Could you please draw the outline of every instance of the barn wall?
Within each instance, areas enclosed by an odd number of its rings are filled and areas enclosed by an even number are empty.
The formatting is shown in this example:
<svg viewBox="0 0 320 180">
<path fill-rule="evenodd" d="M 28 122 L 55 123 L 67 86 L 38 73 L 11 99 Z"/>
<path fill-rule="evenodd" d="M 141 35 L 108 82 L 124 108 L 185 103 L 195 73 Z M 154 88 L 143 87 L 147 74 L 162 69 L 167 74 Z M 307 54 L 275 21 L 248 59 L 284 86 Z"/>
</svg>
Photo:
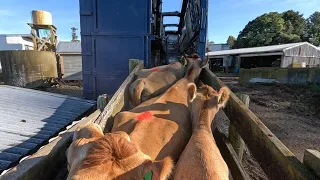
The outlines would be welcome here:
<svg viewBox="0 0 320 180">
<path fill-rule="evenodd" d="M 63 59 L 63 68 L 64 74 L 63 79 L 66 80 L 82 80 L 82 59 L 81 54 L 61 54 L 61 56 Z"/>
<path fill-rule="evenodd" d="M 317 67 L 320 63 L 320 50 L 309 44 L 305 44 L 298 46 L 284 51 L 284 56 L 283 60 L 282 65 L 283 68 L 292 67 L 292 64 L 295 63 L 301 63 L 305 62 L 307 66 L 312 67 Z"/>
<path fill-rule="evenodd" d="M 265 68 L 241 69 L 240 68 L 239 77 L 239 83 L 260 82 L 277 82 L 283 84 L 297 84 L 316 83 L 320 83 L 320 68 L 275 68 L 267 67 Z"/>
<path fill-rule="evenodd" d="M 284 58 L 282 67 L 284 68 L 288 68 L 292 67 L 293 63 L 301 63 L 305 62 L 308 68 L 309 67 L 319 67 L 320 63 L 320 58 L 312 57 L 299 57 L 285 56 Z"/>
</svg>

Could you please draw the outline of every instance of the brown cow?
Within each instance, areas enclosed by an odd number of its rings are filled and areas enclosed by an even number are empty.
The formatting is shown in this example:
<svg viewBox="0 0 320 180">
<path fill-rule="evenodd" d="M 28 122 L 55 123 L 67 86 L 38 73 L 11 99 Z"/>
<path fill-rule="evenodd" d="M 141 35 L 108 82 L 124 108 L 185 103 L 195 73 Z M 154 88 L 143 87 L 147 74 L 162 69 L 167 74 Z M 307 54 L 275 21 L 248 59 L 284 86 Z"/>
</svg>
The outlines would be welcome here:
<svg viewBox="0 0 320 180">
<path fill-rule="evenodd" d="M 79 127 L 77 129 L 74 133 L 73 136 L 73 142 L 69 147 L 66 152 L 68 163 L 68 168 L 69 172 L 74 170 L 72 169 L 76 167 L 77 167 L 80 162 L 84 157 L 85 156 L 80 156 L 86 154 L 85 152 L 89 149 L 88 143 L 89 143 L 103 137 L 103 132 L 100 126 L 96 124 L 92 123 L 85 126 Z"/>
<path fill-rule="evenodd" d="M 158 160 L 169 156 L 177 161 L 184 148 L 188 142 L 192 132 L 189 106 L 196 94 L 196 88 L 194 81 L 201 72 L 201 68 L 205 66 L 207 62 L 202 62 L 196 54 L 194 57 L 188 57 L 192 62 L 188 63 L 188 67 L 189 71 L 187 72 L 185 77 L 180 80 L 172 86 L 164 93 L 158 97 L 149 100 L 141 104 L 132 110 L 118 113 L 115 117 L 112 132 L 120 131 L 124 131 L 128 133 L 132 141 L 133 142 L 138 145 L 139 149 L 146 154 L 150 156 L 152 160 Z"/>
<path fill-rule="evenodd" d="M 213 90 L 210 86 L 204 85 L 198 91 L 196 99 L 192 102 L 192 122 L 193 132 L 191 137 L 185 149 L 181 155 L 178 162 L 175 167 L 173 175 L 173 179 L 179 180 L 182 179 L 186 180 L 190 179 L 205 180 L 225 180 L 229 179 L 229 171 L 227 165 L 222 157 L 213 137 L 211 127 L 212 120 L 213 120 L 215 115 L 219 110 L 219 109 L 225 105 L 229 98 L 230 90 L 226 87 L 222 87 L 219 92 Z"/>
<path fill-rule="evenodd" d="M 182 62 L 187 62 L 183 56 L 180 61 L 181 62 L 174 62 L 168 65 L 159 66 L 151 69 L 141 69 L 137 75 L 137 79 L 130 85 L 129 90 L 130 99 L 133 105 L 136 106 L 147 100 L 148 100 L 161 94 L 167 90 L 167 89 L 184 76 L 185 68 L 184 63 L 179 63 Z"/>
<path fill-rule="evenodd" d="M 138 73 L 137 78 L 134 82 L 130 85 L 129 90 L 130 99 L 133 105 L 136 106 L 154 97 L 158 96 L 163 93 L 171 86 L 184 76 L 186 71 L 187 73 L 190 69 L 190 68 L 194 66 L 194 63 L 198 63 L 198 67 L 202 62 L 198 54 L 193 54 L 190 56 L 186 55 L 181 58 L 180 62 L 174 62 L 168 65 L 161 66 L 150 69 L 143 69 Z M 206 63 L 207 61 L 203 62 Z"/>
<path fill-rule="evenodd" d="M 167 180 L 172 170 L 173 166 L 171 158 L 167 157 L 161 161 L 154 161 L 150 160 L 150 157 L 141 152 L 134 143 L 130 142 L 129 136 L 124 132 L 108 133 L 104 136 L 100 127 L 92 123 L 77 130 L 74 134 L 74 140 L 67 152 L 68 166 L 69 174 L 67 179 L 70 180 L 114 180 L 112 179 L 123 180 L 138 179 Z"/>
</svg>

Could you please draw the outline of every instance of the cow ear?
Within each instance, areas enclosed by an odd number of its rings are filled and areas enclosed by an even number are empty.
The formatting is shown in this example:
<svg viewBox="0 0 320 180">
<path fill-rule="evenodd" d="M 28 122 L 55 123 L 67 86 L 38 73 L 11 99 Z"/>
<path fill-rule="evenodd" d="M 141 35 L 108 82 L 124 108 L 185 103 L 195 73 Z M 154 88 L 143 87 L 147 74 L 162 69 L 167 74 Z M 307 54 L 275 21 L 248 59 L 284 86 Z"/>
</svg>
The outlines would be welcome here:
<svg viewBox="0 0 320 180">
<path fill-rule="evenodd" d="M 208 63 L 209 62 L 209 58 L 204 58 L 206 59 L 202 61 L 201 64 L 201 68 L 205 67 Z"/>
<path fill-rule="evenodd" d="M 81 127 L 79 127 L 74 131 L 72 141 L 74 141 L 78 139 L 80 138 L 78 137 L 79 135 L 78 136 L 80 129 L 81 131 Z"/>
<path fill-rule="evenodd" d="M 190 100 L 191 103 L 196 97 L 197 91 L 196 85 L 193 83 L 189 83 L 188 86 L 188 96 Z"/>
<path fill-rule="evenodd" d="M 71 147 L 68 147 L 65 152 L 65 156 L 67 160 L 67 167 L 69 173 L 70 171 L 70 167 L 68 153 L 69 155 L 69 148 Z"/>
<path fill-rule="evenodd" d="M 103 136 L 103 132 L 101 128 L 98 124 L 93 123 L 89 123 L 89 124 L 84 125 L 77 128 L 74 132 L 73 137 L 73 141 L 74 141 L 81 138 L 85 138 L 87 139 L 95 137 L 101 137 Z"/>
<path fill-rule="evenodd" d="M 191 55 L 193 59 L 200 59 L 201 57 L 196 53 L 194 53 Z"/>
<path fill-rule="evenodd" d="M 126 132 L 122 131 L 116 131 L 118 132 L 114 132 L 112 133 L 117 134 L 121 136 L 121 137 L 127 139 L 130 143 L 131 141 L 130 137 Z"/>
<path fill-rule="evenodd" d="M 183 55 L 180 60 L 180 63 L 185 66 L 187 65 L 187 61 L 185 57 Z"/>
<path fill-rule="evenodd" d="M 219 91 L 218 102 L 218 108 L 224 107 L 226 104 L 228 100 L 230 95 L 230 91 L 228 87 L 224 86 L 226 87 L 222 87 Z"/>
<path fill-rule="evenodd" d="M 173 167 L 173 162 L 171 158 L 169 157 L 167 157 L 160 161 L 148 161 L 144 163 L 143 172 L 143 180 L 164 180 L 168 179 L 171 174 Z"/>
</svg>

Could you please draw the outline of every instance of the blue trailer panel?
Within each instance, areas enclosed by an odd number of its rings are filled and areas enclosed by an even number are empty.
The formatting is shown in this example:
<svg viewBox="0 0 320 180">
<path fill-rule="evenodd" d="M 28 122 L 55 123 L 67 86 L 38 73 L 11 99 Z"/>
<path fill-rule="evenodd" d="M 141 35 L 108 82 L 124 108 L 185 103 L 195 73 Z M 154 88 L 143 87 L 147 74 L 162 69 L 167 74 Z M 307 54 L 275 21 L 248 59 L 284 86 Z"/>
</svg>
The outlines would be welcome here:
<svg viewBox="0 0 320 180">
<path fill-rule="evenodd" d="M 148 66 L 150 59 L 150 49 L 151 43 L 150 39 L 151 31 L 150 23 L 151 13 L 151 1 L 147 0 L 125 1 L 127 0 L 110 1 L 98 0 L 94 1 L 90 0 L 80 0 L 80 16 L 82 43 L 83 82 L 84 96 L 88 99 L 96 99 L 98 95 L 106 93 L 113 94 L 128 75 L 128 63 L 129 59 L 140 59 L 145 61 L 145 65 Z"/>
</svg>

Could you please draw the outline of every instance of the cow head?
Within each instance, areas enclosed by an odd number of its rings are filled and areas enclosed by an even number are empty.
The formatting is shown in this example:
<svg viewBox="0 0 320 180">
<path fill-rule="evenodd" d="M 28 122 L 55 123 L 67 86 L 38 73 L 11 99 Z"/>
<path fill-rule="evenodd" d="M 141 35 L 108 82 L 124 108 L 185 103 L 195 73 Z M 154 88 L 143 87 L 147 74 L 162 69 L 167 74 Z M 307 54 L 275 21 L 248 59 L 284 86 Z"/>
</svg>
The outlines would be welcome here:
<svg viewBox="0 0 320 180">
<path fill-rule="evenodd" d="M 103 132 L 101 128 L 98 124 L 93 123 L 89 123 L 89 124 L 82 126 L 78 127 L 75 131 L 73 135 L 73 141 L 74 141 L 81 138 L 85 138 L 87 139 L 97 137 L 101 137 L 103 136 Z"/>
<path fill-rule="evenodd" d="M 185 55 L 186 60 L 187 62 L 186 71 L 186 77 L 190 80 L 196 82 L 201 72 L 202 68 L 204 68 L 208 63 L 208 59 L 202 61 L 199 55 L 195 53 L 191 55 Z"/>
<path fill-rule="evenodd" d="M 95 180 L 101 179 L 108 180 L 114 179 L 121 180 L 139 179 L 156 180 L 166 180 L 170 176 L 173 166 L 172 160 L 168 157 L 160 161 L 154 161 L 150 160 L 150 157 L 141 152 L 135 144 L 131 142 L 127 133 L 123 132 L 118 132 L 114 133 L 108 133 L 102 137 L 95 141 L 90 142 L 86 151 L 83 151 L 84 155 L 80 154 L 77 156 L 84 156 L 83 160 L 78 165 L 78 167 L 72 169 L 67 179 L 80 180 L 84 179 Z"/>
<path fill-rule="evenodd" d="M 228 87 L 223 87 L 218 91 L 215 90 L 211 87 L 207 85 L 202 85 L 197 91 L 197 95 L 195 99 L 192 103 L 192 111 L 193 127 L 197 126 L 200 122 L 195 122 L 196 120 L 200 121 L 204 120 L 210 124 L 213 119 L 215 115 L 221 107 L 224 107 L 229 98 L 230 94 L 230 91 Z M 209 118 L 210 119 L 202 119 L 196 116 L 200 116 L 201 113 L 205 111 L 205 110 L 209 110 L 206 112 L 209 113 L 209 116 L 205 116 Z"/>
<path fill-rule="evenodd" d="M 73 136 L 73 142 L 70 146 L 66 151 L 66 154 L 68 166 L 67 167 L 69 172 L 71 169 L 71 167 L 77 166 L 77 164 L 85 157 L 83 156 L 79 156 L 79 154 L 85 155 L 89 144 L 90 142 L 102 137 L 103 137 L 103 132 L 101 128 L 98 124 L 92 123 L 90 123 L 79 127 L 74 131 Z"/>
</svg>

